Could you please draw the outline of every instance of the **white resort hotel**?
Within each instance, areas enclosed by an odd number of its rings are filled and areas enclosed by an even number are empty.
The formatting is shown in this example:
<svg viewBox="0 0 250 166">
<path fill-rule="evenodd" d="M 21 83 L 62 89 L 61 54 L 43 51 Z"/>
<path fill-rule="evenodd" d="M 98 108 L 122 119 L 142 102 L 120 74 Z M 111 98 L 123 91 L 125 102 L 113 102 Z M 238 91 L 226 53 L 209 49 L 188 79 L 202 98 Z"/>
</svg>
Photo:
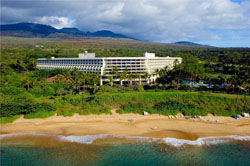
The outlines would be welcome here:
<svg viewBox="0 0 250 166">
<path fill-rule="evenodd" d="M 121 85 L 131 83 L 150 83 L 155 81 L 158 76 L 156 72 L 157 68 L 159 70 L 165 68 L 167 65 L 169 69 L 173 69 L 174 63 L 181 63 L 183 58 L 177 57 L 156 57 L 154 53 L 145 53 L 140 57 L 95 57 L 95 53 L 90 53 L 86 52 L 84 53 L 80 53 L 78 58 L 56 58 L 52 57 L 51 59 L 39 58 L 37 66 L 40 69 L 48 69 L 48 70 L 57 68 L 74 70 L 75 68 L 81 71 L 89 73 L 96 73 L 100 75 L 100 85 L 108 82 L 111 75 L 114 82 L 119 82 Z M 138 77 L 133 77 L 129 80 L 122 77 L 122 73 L 125 73 L 133 75 Z M 114 68 L 117 71 L 114 77 Z"/>
</svg>

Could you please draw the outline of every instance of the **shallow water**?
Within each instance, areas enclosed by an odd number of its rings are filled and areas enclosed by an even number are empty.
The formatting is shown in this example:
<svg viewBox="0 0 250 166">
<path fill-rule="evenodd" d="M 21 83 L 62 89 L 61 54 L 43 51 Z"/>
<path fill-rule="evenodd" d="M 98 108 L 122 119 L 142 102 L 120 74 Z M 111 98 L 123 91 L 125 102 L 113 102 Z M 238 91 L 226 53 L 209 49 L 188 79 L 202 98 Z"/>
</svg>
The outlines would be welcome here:
<svg viewBox="0 0 250 166">
<path fill-rule="evenodd" d="M 209 138 L 210 142 L 199 144 L 192 144 L 195 142 L 203 142 L 199 140 L 189 143 L 189 141 L 172 139 L 166 138 L 162 140 L 158 139 L 149 139 L 137 137 L 135 138 L 104 135 L 99 136 L 77 137 L 51 136 L 39 135 L 21 135 L 17 136 L 8 136 L 1 139 L 1 166 L 13 166 L 17 165 L 26 166 L 58 166 L 108 166 L 168 166 L 191 165 L 212 166 L 216 165 L 235 166 L 250 166 L 250 141 L 247 139 L 240 139 Z M 177 146 L 175 142 L 187 142 Z M 211 144 L 212 139 L 216 141 Z M 167 152 L 165 152 L 165 147 L 167 147 Z"/>
</svg>

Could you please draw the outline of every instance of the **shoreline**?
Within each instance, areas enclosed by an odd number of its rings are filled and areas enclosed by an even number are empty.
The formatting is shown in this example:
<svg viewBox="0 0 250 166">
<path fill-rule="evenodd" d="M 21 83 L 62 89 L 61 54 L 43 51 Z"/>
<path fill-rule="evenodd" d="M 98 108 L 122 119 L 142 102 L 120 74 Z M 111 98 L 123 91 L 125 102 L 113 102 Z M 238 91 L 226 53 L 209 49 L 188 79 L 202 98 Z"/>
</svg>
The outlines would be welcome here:
<svg viewBox="0 0 250 166">
<path fill-rule="evenodd" d="M 100 135 L 104 134 L 122 136 L 136 136 L 158 138 L 163 138 L 167 137 L 190 140 L 195 140 L 202 137 L 225 136 L 237 135 L 242 136 L 250 136 L 250 117 L 242 118 L 236 120 L 230 117 L 225 117 L 209 115 L 201 118 L 204 120 L 196 119 L 188 119 L 181 118 L 175 119 L 171 119 L 167 116 L 154 114 L 145 116 L 137 114 L 119 114 L 112 110 L 112 115 L 86 115 L 82 116 L 77 114 L 71 117 L 53 116 L 46 119 L 24 119 L 23 116 L 11 123 L 0 125 L 0 135 L 9 134 L 19 134 L 23 133 L 28 134 L 47 134 L 52 135 L 75 136 L 96 135 Z M 133 119 L 133 122 L 128 121 Z M 214 122 L 211 122 L 212 118 Z"/>
</svg>

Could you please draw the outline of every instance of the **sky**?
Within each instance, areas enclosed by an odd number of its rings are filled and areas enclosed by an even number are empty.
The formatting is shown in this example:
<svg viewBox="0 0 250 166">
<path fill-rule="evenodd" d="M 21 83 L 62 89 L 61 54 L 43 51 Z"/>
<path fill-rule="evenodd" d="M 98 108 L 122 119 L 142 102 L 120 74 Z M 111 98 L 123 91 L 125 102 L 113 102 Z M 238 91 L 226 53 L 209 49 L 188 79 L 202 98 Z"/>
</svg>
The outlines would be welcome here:
<svg viewBox="0 0 250 166">
<path fill-rule="evenodd" d="M 250 47 L 250 0 L 1 0 L 1 18 L 0 23 L 5 24 L 23 22 L 32 22 L 46 24 L 59 28 L 66 27 L 76 27 L 83 31 L 88 31 L 92 32 L 100 30 L 110 30 L 116 33 L 120 33 L 142 40 L 164 43 L 172 43 L 178 41 L 189 41 L 220 47 Z"/>
</svg>

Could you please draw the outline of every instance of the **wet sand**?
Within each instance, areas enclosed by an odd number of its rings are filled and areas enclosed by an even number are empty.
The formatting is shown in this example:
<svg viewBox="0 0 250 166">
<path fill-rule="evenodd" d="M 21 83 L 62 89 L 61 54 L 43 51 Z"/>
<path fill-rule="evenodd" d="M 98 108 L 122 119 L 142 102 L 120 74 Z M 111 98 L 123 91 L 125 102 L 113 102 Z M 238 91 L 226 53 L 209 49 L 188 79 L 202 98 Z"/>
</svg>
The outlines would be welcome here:
<svg viewBox="0 0 250 166">
<path fill-rule="evenodd" d="M 161 115 L 149 115 L 145 116 L 136 114 L 117 114 L 114 109 L 111 115 L 93 115 L 81 116 L 77 114 L 71 117 L 53 116 L 46 119 L 24 119 L 23 116 L 12 123 L 0 125 L 0 134 L 26 133 L 39 134 L 63 135 L 67 136 L 72 135 L 80 136 L 87 135 L 110 134 L 124 136 L 140 136 L 162 138 L 167 137 L 194 140 L 200 137 L 217 136 L 237 135 L 246 136 L 250 136 L 250 117 L 245 118 L 241 118 L 237 120 L 229 117 L 217 117 L 210 115 L 206 117 L 202 117 L 203 120 L 197 119 L 185 119 L 178 116 L 178 119 L 169 119 L 169 117 Z M 134 121 L 130 123 L 131 118 Z"/>
</svg>

